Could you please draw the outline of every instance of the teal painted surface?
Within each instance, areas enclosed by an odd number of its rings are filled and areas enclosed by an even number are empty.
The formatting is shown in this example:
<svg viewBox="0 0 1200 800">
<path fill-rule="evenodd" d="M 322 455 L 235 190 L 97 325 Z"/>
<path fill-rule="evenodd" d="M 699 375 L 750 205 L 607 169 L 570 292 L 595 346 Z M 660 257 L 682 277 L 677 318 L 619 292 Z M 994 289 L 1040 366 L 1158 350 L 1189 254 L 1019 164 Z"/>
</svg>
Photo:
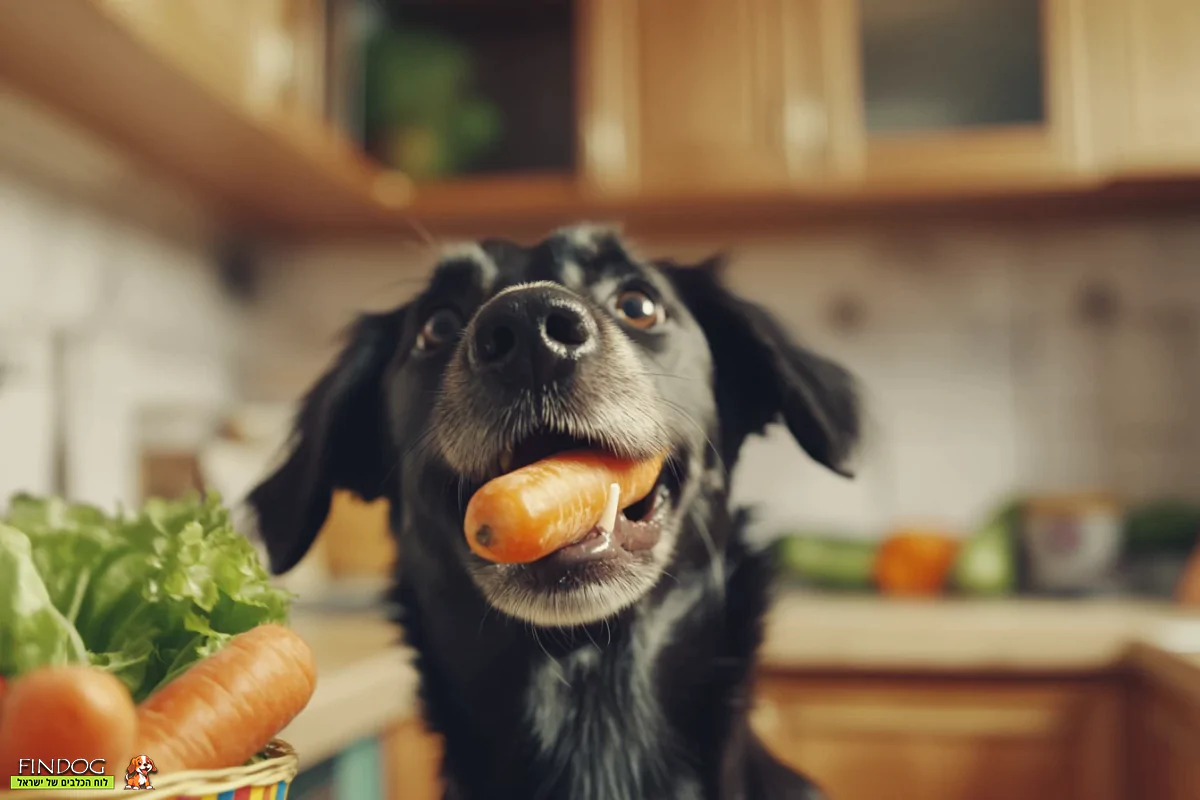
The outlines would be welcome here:
<svg viewBox="0 0 1200 800">
<path fill-rule="evenodd" d="M 383 758 L 379 740 L 372 738 L 359 741 L 344 750 L 334 758 L 333 769 L 333 779 L 334 797 L 338 800 L 384 800 L 383 773 Z"/>
</svg>

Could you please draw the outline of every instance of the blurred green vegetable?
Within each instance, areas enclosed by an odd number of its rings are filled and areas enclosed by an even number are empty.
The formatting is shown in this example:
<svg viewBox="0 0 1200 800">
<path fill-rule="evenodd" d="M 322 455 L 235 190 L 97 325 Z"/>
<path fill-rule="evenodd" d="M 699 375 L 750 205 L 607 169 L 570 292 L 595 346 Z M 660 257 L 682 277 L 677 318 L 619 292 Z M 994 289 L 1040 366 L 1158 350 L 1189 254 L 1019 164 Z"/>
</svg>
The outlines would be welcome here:
<svg viewBox="0 0 1200 800">
<path fill-rule="evenodd" d="M 1017 544 L 1021 519 L 1021 502 L 1014 500 L 999 508 L 977 532 L 963 542 L 951 574 L 952 583 L 962 593 L 974 595 L 1003 595 L 1011 593 L 1017 589 Z"/>
<path fill-rule="evenodd" d="M 266 622 L 286 622 L 291 596 L 273 586 L 252 545 L 234 529 L 217 494 L 176 501 L 152 500 L 139 513 L 110 516 L 93 507 L 26 495 L 15 496 L 0 528 L 0 674 L 11 677 L 38 666 L 89 662 L 113 673 L 129 687 L 137 702 L 199 660 L 220 648 L 234 635 Z"/>
<path fill-rule="evenodd" d="M 1200 531 L 1200 506 L 1180 500 L 1162 500 L 1128 510 L 1124 523 L 1125 551 L 1128 556 L 1162 555 L 1176 555 L 1187 556 L 1196 545 Z"/>
<path fill-rule="evenodd" d="M 792 535 L 782 538 L 778 545 L 778 552 L 783 568 L 792 575 L 818 588 L 848 590 L 863 590 L 872 588 L 872 572 L 878 548 L 878 543 L 809 535 Z"/>
</svg>

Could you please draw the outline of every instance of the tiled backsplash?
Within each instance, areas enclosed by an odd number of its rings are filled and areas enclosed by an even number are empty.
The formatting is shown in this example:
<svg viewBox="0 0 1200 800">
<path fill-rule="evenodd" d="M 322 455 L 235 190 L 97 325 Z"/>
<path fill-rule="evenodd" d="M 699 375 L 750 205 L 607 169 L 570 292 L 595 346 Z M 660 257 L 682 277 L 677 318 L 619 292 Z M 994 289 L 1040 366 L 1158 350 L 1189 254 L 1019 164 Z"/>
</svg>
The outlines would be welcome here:
<svg viewBox="0 0 1200 800">
<path fill-rule="evenodd" d="M 1200 219 L 1106 221 L 1075 225 L 1026 223 L 980 228 L 924 228 L 853 230 L 735 247 L 729 274 L 731 286 L 779 314 L 804 342 L 848 365 L 862 380 L 871 418 L 857 481 L 844 481 L 811 464 L 782 429 L 752 443 L 736 478 L 739 497 L 760 504 L 763 531 L 803 526 L 870 536 L 891 524 L 925 521 L 964 528 L 975 524 L 1011 490 L 1109 487 L 1135 499 L 1160 494 L 1200 495 L 1200 399 Z M 368 249 L 314 249 L 278 254 L 266 282 L 249 388 L 260 397 L 290 398 L 302 391 L 332 355 L 334 336 L 358 308 L 383 308 L 402 301 L 419 286 L 430 259 L 419 247 Z M 645 253 L 697 258 L 708 251 L 694 243 L 642 242 Z"/>
<path fill-rule="evenodd" d="M 240 314 L 223 293 L 213 259 L 204 247 L 187 239 L 155 233 L 144 224 L 104 210 L 103 206 L 2 170 L 0 174 L 0 365 L 6 369 L 0 380 L 0 505 L 15 490 L 45 492 L 60 488 L 55 480 L 56 432 L 63 434 L 65 491 L 76 498 L 107 505 L 138 501 L 137 447 L 142 415 L 154 411 L 183 409 L 201 416 L 215 413 L 236 400 L 232 364 L 241 337 Z"/>
</svg>

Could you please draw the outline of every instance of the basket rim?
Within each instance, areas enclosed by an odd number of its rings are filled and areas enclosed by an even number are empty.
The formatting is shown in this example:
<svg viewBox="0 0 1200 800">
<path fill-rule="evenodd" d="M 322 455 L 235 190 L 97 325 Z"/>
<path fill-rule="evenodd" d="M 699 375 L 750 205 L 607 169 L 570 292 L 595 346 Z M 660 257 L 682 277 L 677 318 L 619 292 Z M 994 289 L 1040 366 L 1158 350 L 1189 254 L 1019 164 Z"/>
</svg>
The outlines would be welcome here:
<svg viewBox="0 0 1200 800">
<path fill-rule="evenodd" d="M 273 739 L 259 754 L 269 754 L 266 759 L 252 764 L 217 770 L 193 770 L 174 773 L 155 783 L 156 796 L 166 798 L 209 795 L 236 790 L 243 787 L 271 786 L 282 781 L 290 783 L 298 773 L 299 761 L 297 753 L 291 745 L 281 739 Z M 122 781 L 118 780 L 115 790 L 87 790 L 40 795 L 45 800 L 53 800 L 57 798 L 111 798 L 113 792 L 122 790 Z M 0 791 L 0 798 L 23 796 L 5 789 Z"/>
</svg>

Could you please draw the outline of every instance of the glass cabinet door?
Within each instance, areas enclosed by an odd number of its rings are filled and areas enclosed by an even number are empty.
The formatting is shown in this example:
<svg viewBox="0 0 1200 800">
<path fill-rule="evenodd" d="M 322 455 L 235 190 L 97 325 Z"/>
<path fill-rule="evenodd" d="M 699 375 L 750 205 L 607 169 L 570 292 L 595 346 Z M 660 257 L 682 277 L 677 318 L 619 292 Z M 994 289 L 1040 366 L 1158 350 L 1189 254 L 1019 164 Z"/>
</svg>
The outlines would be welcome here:
<svg viewBox="0 0 1200 800">
<path fill-rule="evenodd" d="M 952 182 L 988 174 L 999 182 L 1024 180 L 1071 169 L 1078 152 L 1073 86 L 1081 0 L 824 0 L 824 7 L 834 18 L 833 61 L 847 78 L 839 107 L 831 109 L 847 157 L 842 159 L 850 173 L 862 172 L 873 178 L 944 177 Z"/>
<path fill-rule="evenodd" d="M 867 134 L 894 134 L 961 129 L 972 130 L 1018 126 L 1040 126 L 1046 122 L 1042 9 L 1042 0 L 859 0 L 863 115 Z"/>
</svg>

